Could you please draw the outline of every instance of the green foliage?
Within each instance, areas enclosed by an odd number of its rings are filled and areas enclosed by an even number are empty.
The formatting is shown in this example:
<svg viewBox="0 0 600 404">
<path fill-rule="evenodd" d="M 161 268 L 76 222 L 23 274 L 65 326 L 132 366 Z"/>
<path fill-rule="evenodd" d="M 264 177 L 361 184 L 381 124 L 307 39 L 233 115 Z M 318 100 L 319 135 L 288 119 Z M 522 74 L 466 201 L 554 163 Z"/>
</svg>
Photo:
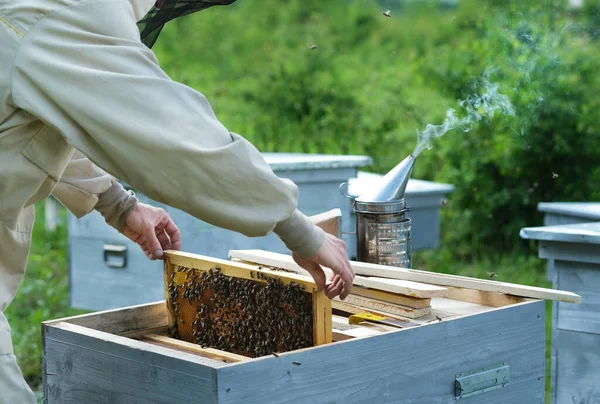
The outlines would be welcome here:
<svg viewBox="0 0 600 404">
<path fill-rule="evenodd" d="M 430 84 L 452 99 L 462 99 L 476 91 L 472 83 L 489 67 L 496 69 L 491 79 L 501 85 L 502 92 L 511 98 L 517 112 L 514 118 L 501 117 L 482 123 L 470 133 L 453 132 L 438 140 L 422 168 L 431 178 L 452 183 L 458 186 L 445 222 L 453 229 L 447 235 L 462 255 L 468 256 L 479 251 L 507 251 L 528 246 L 519 242 L 518 232 L 521 227 L 542 224 L 536 203 L 543 201 L 589 201 L 600 197 L 596 184 L 599 178 L 600 138 L 596 124 L 600 102 L 597 95 L 600 88 L 598 44 L 588 32 L 580 29 L 586 25 L 584 15 L 572 15 L 558 5 L 546 2 L 475 2 L 463 1 L 456 17 L 456 30 L 447 41 L 427 50 L 415 65 L 414 74 L 428 77 Z M 436 173 L 440 160 L 445 166 Z"/>
<path fill-rule="evenodd" d="M 521 227 L 542 223 L 536 206 L 539 201 L 582 201 L 599 197 L 594 185 L 600 177 L 600 170 L 596 166 L 600 151 L 599 136 L 595 128 L 600 77 L 596 74 L 600 60 L 595 40 L 598 2 L 587 2 L 584 10 L 568 12 L 562 2 L 460 1 L 456 8 L 434 2 L 402 3 L 401 7 L 392 8 L 392 18 L 386 18 L 376 2 L 360 0 L 300 1 L 265 0 L 260 2 L 240 1 L 229 7 L 216 7 L 169 24 L 155 49 L 163 67 L 172 77 L 205 93 L 226 127 L 244 136 L 264 151 L 357 154 L 368 154 L 376 160 L 372 169 L 383 174 L 415 149 L 416 131 L 429 123 L 441 123 L 448 108 L 460 109 L 457 102 L 477 91 L 476 80 L 489 68 L 496 69 L 490 77 L 513 102 L 518 115 L 511 119 L 499 116 L 489 122 L 482 122 L 470 132 L 451 131 L 419 156 L 414 177 L 451 183 L 457 188 L 446 208 L 444 240 L 458 255 L 467 257 L 495 250 L 531 249 L 517 236 Z"/>
<path fill-rule="evenodd" d="M 185 18 L 167 27 L 155 49 L 162 66 L 174 79 L 190 85 L 207 96 L 219 117 L 230 130 L 240 133 L 263 151 L 359 154 L 367 154 L 376 157 L 375 170 L 382 171 L 391 167 L 412 151 L 416 138 L 414 130 L 425 122 L 420 120 L 431 109 L 441 110 L 451 102 L 412 77 L 411 63 L 416 45 L 429 40 L 429 33 L 437 29 L 436 15 L 441 12 L 436 8 L 420 11 L 418 16 L 404 8 L 390 19 L 383 16 L 381 8 L 371 1 L 355 0 L 340 0 L 328 1 L 266 0 L 261 2 L 240 1 L 227 8 L 215 8 Z M 418 101 L 427 98 L 427 104 Z"/>
</svg>

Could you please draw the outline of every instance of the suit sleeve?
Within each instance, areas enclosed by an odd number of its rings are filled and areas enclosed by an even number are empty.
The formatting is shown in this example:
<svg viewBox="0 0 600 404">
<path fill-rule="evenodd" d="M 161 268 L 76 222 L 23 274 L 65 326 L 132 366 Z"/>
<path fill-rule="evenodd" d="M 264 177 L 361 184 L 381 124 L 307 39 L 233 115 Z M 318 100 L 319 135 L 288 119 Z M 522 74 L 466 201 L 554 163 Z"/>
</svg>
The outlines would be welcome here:
<svg viewBox="0 0 600 404">
<path fill-rule="evenodd" d="M 88 159 L 84 154 L 76 150 L 65 171 L 53 192 L 53 196 L 79 219 L 95 209 L 103 216 L 108 224 L 122 232 L 125 226 L 127 215 L 135 205 L 137 198 L 131 193 L 125 190 L 115 177 L 111 176 Z"/>
<path fill-rule="evenodd" d="M 75 147 L 106 172 L 125 181 L 150 198 L 182 210 L 206 222 L 250 236 L 263 236 L 275 231 L 290 249 L 304 255 L 313 254 L 323 242 L 324 233 L 297 209 L 298 188 L 291 181 L 277 177 L 256 148 L 241 136 L 231 132 L 219 121 L 205 96 L 193 89 L 170 79 L 160 67 L 153 53 L 141 43 L 131 3 L 121 0 L 85 0 L 47 15 L 24 39 L 14 66 L 13 97 L 15 104 L 53 126 Z"/>
</svg>

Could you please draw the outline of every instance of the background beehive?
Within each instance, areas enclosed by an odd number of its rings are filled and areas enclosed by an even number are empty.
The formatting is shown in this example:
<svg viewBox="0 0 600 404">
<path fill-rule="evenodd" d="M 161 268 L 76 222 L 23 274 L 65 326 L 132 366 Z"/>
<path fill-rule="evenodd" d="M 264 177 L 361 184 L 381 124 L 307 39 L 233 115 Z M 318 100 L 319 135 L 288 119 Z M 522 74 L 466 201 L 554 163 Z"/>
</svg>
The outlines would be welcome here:
<svg viewBox="0 0 600 404">
<path fill-rule="evenodd" d="M 331 303 L 322 292 L 316 293 L 312 280 L 293 274 L 273 271 L 254 266 L 180 253 L 169 253 L 165 266 L 166 299 L 171 318 L 169 332 L 172 337 L 206 347 L 214 348 L 250 357 L 255 357 L 293 350 L 331 342 Z"/>
</svg>

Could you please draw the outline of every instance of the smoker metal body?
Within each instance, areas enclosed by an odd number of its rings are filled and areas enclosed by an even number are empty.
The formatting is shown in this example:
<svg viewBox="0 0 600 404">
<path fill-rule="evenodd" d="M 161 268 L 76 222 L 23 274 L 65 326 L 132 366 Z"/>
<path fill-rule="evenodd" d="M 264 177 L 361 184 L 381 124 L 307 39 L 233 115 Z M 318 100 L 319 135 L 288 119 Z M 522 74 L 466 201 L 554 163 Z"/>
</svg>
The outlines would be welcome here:
<svg viewBox="0 0 600 404">
<path fill-rule="evenodd" d="M 354 211 L 356 218 L 357 261 L 393 266 L 410 268 L 412 251 L 411 234 L 411 220 L 404 215 L 408 211 L 404 197 L 416 157 L 410 155 L 384 176 L 379 184 L 373 189 L 358 197 L 354 201 Z"/>
<path fill-rule="evenodd" d="M 357 257 L 358 261 L 409 268 L 411 267 L 412 246 L 411 241 L 411 220 L 404 215 L 408 211 L 404 198 L 399 201 L 389 202 L 368 202 L 354 201 L 354 208 L 356 219 Z"/>
</svg>

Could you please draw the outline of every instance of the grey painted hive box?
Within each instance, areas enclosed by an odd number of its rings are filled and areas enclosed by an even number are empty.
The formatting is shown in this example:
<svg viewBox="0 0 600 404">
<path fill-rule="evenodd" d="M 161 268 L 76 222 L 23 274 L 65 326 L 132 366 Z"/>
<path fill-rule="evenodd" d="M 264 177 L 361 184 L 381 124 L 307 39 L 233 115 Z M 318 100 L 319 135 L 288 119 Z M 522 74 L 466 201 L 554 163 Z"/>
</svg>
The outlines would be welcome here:
<svg viewBox="0 0 600 404">
<path fill-rule="evenodd" d="M 583 223 L 587 222 L 600 221 L 600 203 L 586 202 L 543 202 L 538 204 L 538 211 L 544 212 L 544 225 L 549 226 L 567 224 Z M 553 260 L 549 260 L 547 266 L 547 279 L 552 281 L 554 276 L 554 271 Z"/>
<path fill-rule="evenodd" d="M 476 293 L 477 298 L 495 302 L 494 307 L 469 302 L 473 293 L 460 294 L 451 298 L 431 298 L 432 314 L 416 320 L 417 326 L 401 329 L 389 327 L 383 331 L 370 331 L 369 335 L 334 342 L 316 347 L 228 363 L 195 350 L 148 342 L 144 335 L 164 333 L 168 325 L 165 301 L 47 322 L 43 326 L 43 369 L 45 402 L 49 404 L 66 403 L 156 404 L 277 403 L 375 403 L 436 404 L 458 402 L 488 404 L 543 404 L 545 395 L 545 303 L 536 299 L 520 299 L 500 294 Z"/>
<path fill-rule="evenodd" d="M 600 203 L 582 202 L 543 202 L 538 204 L 538 211 L 543 212 L 544 214 L 544 225 L 548 226 L 555 225 L 581 223 L 597 221 L 600 221 Z"/>
<path fill-rule="evenodd" d="M 568 403 L 589 404 L 600 402 L 600 222 L 584 223 L 526 228 L 521 230 L 521 237 L 538 241 L 540 258 L 546 259 L 553 265 L 553 288 L 558 289 L 566 289 L 582 296 L 582 304 L 577 305 L 554 302 L 552 328 L 552 404 Z"/>
<path fill-rule="evenodd" d="M 68 219 L 70 278 L 70 298 L 72 307 L 93 310 L 104 310 L 156 301 L 162 298 L 162 263 L 149 261 L 139 247 L 107 225 L 99 214 L 94 212 L 79 220 L 70 214 Z M 377 175 L 359 172 L 360 168 L 372 164 L 372 158 L 364 156 L 313 155 L 303 154 L 265 153 L 265 158 L 277 175 L 294 181 L 299 186 L 299 209 L 309 216 L 337 208 L 341 209 L 343 217 L 343 230 L 350 233 L 355 227 L 351 201 L 340 192 L 340 184 L 350 181 L 352 192 L 358 192 L 371 184 Z M 287 253 L 286 248 L 275 235 L 256 238 L 249 238 L 237 233 L 214 227 L 179 210 L 158 203 L 137 192 L 138 198 L 143 202 L 163 208 L 170 214 L 182 232 L 183 250 L 219 258 L 227 258 L 229 250 L 240 249 L 259 249 Z M 413 219 L 412 229 L 413 249 L 436 248 L 439 244 L 439 233 L 441 200 L 454 189 L 451 185 L 415 180 L 410 180 L 406 196 L 412 209 L 408 216 Z M 344 234 L 349 256 L 353 260 L 356 255 L 356 242 L 354 234 Z"/>
</svg>

